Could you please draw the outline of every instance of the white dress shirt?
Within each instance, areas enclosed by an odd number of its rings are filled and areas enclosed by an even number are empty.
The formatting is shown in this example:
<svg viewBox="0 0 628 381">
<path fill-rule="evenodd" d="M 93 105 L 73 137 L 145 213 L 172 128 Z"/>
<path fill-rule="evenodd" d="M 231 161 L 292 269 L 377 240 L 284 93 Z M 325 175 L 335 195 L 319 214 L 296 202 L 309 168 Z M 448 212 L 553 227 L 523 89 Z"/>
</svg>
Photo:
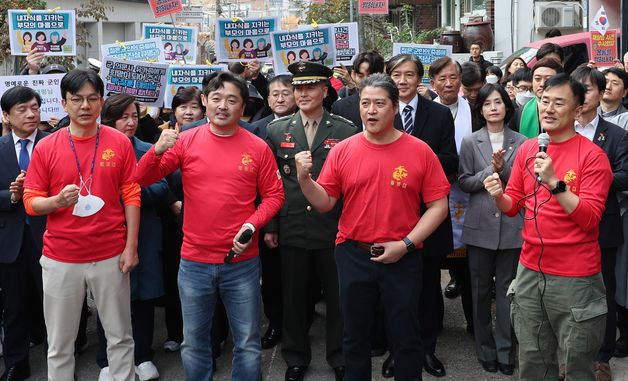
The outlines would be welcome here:
<svg viewBox="0 0 628 381">
<path fill-rule="evenodd" d="M 414 127 L 414 123 L 417 109 L 418 105 L 418 93 L 409 103 L 405 103 L 400 100 L 399 101 L 399 115 L 401 116 L 402 122 L 403 124 L 403 112 L 406 106 L 409 105 L 412 107 L 412 124 Z"/>
<path fill-rule="evenodd" d="M 36 136 L 37 132 L 37 128 L 31 135 L 26 138 L 29 142 L 27 145 L 27 151 L 29 155 L 29 159 L 30 157 L 31 159 L 34 146 Z M 21 144 L 20 142 L 21 138 L 19 137 L 12 131 L 11 133 L 13 138 L 16 153 L 16 157 L 19 163 L 19 159 L 21 148 Z"/>
<path fill-rule="evenodd" d="M 594 136 L 598 125 L 599 120 L 599 116 L 596 114 L 595 118 L 590 122 L 584 126 L 583 126 L 577 121 L 576 120 L 574 124 L 575 126 L 576 132 L 585 137 L 591 141 L 593 141 Z"/>
</svg>

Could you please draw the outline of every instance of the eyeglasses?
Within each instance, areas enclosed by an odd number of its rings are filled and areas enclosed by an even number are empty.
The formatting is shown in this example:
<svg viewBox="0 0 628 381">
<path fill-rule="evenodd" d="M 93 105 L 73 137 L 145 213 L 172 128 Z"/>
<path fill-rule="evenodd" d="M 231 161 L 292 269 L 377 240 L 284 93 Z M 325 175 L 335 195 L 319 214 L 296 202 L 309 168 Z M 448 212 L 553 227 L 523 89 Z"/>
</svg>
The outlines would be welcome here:
<svg viewBox="0 0 628 381">
<path fill-rule="evenodd" d="M 519 86 L 515 86 L 516 89 L 520 91 L 530 91 L 532 90 L 532 86 L 520 85 Z"/>
<path fill-rule="evenodd" d="M 78 96 L 74 96 L 70 97 L 70 101 L 73 105 L 78 106 L 79 106 L 83 105 L 85 101 L 87 101 L 89 105 L 93 105 L 99 102 L 101 98 L 100 96 L 96 95 L 91 95 L 87 97 Z"/>
</svg>

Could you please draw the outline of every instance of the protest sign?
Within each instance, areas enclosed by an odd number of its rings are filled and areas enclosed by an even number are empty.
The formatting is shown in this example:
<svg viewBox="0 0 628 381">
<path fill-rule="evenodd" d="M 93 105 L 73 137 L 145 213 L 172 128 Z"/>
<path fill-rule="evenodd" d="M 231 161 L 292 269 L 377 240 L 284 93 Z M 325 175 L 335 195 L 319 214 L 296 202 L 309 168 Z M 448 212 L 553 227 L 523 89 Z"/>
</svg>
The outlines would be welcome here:
<svg viewBox="0 0 628 381">
<path fill-rule="evenodd" d="M 360 52 L 359 45 L 358 25 L 356 21 L 352 23 L 322 24 L 318 27 L 332 27 L 335 42 L 336 58 L 337 64 L 351 65 L 355 57 Z"/>
<path fill-rule="evenodd" d="M 52 115 L 60 119 L 66 115 L 61 103 L 61 96 L 60 83 L 65 74 L 32 75 L 24 76 L 4 76 L 0 77 L 0 97 L 9 89 L 18 86 L 23 86 L 28 87 L 34 90 L 41 96 L 42 100 L 40 111 L 40 116 L 42 121 L 48 121 Z"/>
<path fill-rule="evenodd" d="M 424 75 L 422 79 L 422 83 L 429 84 L 428 70 L 433 62 L 443 57 L 452 55 L 452 46 L 450 45 L 413 44 L 397 43 L 393 43 L 393 56 L 400 54 L 412 54 L 421 60 L 424 68 Z"/>
<path fill-rule="evenodd" d="M 75 10 L 57 10 L 53 11 L 43 10 L 17 10 L 13 9 L 8 11 L 9 34 L 10 38 L 11 55 L 24 56 L 34 48 L 51 56 L 76 56 L 76 47 Z"/>
<path fill-rule="evenodd" d="M 167 85 L 164 103 L 164 107 L 170 108 L 172 104 L 172 100 L 180 88 L 191 87 L 196 87 L 202 90 L 202 83 L 204 76 L 217 71 L 226 71 L 227 69 L 226 65 L 207 66 L 205 65 L 172 65 L 168 67 L 167 78 Z"/>
<path fill-rule="evenodd" d="M 590 60 L 594 62 L 598 66 L 614 66 L 614 61 L 617 57 L 618 46 L 617 41 L 617 30 L 606 30 L 604 34 L 597 31 L 590 31 L 591 45 L 591 55 Z"/>
<path fill-rule="evenodd" d="M 146 103 L 147 105 L 161 107 L 163 102 L 166 84 L 167 64 L 149 63 L 138 61 L 130 61 L 109 57 L 105 57 L 102 64 L 101 74 L 105 87 L 105 97 L 120 93 L 126 93 L 134 96 L 137 101 Z"/>
<path fill-rule="evenodd" d="M 387 15 L 389 11 L 388 0 L 359 0 L 359 14 L 374 14 Z"/>
<path fill-rule="evenodd" d="M 181 0 L 149 0 L 150 5 L 153 12 L 155 16 L 155 18 L 159 18 L 173 13 L 177 13 L 182 11 L 182 5 Z"/>
<path fill-rule="evenodd" d="M 165 57 L 163 49 L 163 41 L 159 38 L 151 38 L 148 39 L 101 45 L 102 57 L 111 57 L 137 61 L 165 63 Z"/>
<path fill-rule="evenodd" d="M 176 23 L 201 24 L 203 22 L 204 16 L 203 6 L 189 6 L 183 8 L 182 12 L 175 15 L 174 18 Z"/>
<path fill-rule="evenodd" d="M 335 58 L 335 49 L 332 28 L 328 27 L 322 28 L 312 28 L 311 27 L 292 31 L 271 32 L 275 74 L 288 73 L 287 67 L 291 63 L 301 61 L 310 61 L 315 62 L 332 67 L 336 65 Z"/>
<path fill-rule="evenodd" d="M 196 41 L 197 41 L 198 28 L 194 27 L 184 27 L 167 25 L 153 24 L 144 24 L 143 35 L 146 39 L 159 37 L 163 40 L 164 48 L 165 61 L 170 63 L 175 62 L 190 64 L 196 63 L 197 49 Z"/>
<path fill-rule="evenodd" d="M 216 56 L 218 61 L 229 62 L 247 61 L 256 59 L 260 61 L 273 61 L 271 40 L 270 33 L 279 30 L 279 21 L 275 18 L 247 18 L 234 21 L 231 19 L 218 19 L 216 25 Z"/>
</svg>

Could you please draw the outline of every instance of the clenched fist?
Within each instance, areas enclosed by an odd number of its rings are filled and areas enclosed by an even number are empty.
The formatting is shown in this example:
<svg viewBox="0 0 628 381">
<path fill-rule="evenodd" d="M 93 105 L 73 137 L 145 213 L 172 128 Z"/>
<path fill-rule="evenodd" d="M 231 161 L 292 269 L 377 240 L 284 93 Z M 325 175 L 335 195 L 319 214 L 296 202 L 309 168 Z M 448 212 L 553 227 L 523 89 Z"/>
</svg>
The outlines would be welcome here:
<svg viewBox="0 0 628 381">
<path fill-rule="evenodd" d="M 297 170 L 297 174 L 298 180 L 305 180 L 311 176 L 312 164 L 312 156 L 310 151 L 303 151 L 296 154 L 295 158 Z"/>
<path fill-rule="evenodd" d="M 155 152 L 157 155 L 161 155 L 169 149 L 173 147 L 178 139 L 179 131 L 178 126 L 175 130 L 170 129 L 166 129 L 162 130 L 161 134 L 155 146 Z"/>
<path fill-rule="evenodd" d="M 57 196 L 57 208 L 66 208 L 74 205 L 78 202 L 79 192 L 79 187 L 74 184 L 69 184 L 64 187 Z"/>
<path fill-rule="evenodd" d="M 492 175 L 487 177 L 483 182 L 485 188 L 493 198 L 500 198 L 504 194 L 501 181 L 497 173 L 493 173 Z"/>
</svg>

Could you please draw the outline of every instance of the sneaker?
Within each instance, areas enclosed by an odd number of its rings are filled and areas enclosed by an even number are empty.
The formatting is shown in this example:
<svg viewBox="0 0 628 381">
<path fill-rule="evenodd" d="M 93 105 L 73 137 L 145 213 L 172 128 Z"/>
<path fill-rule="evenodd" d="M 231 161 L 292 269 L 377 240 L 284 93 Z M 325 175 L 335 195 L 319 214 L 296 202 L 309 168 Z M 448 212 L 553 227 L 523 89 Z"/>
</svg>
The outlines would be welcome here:
<svg viewBox="0 0 628 381">
<path fill-rule="evenodd" d="M 163 344 L 164 351 L 169 352 L 175 352 L 179 351 L 180 347 L 180 343 L 172 340 L 168 340 Z"/>
<path fill-rule="evenodd" d="M 159 378 L 159 373 L 157 369 L 154 364 L 150 361 L 146 361 L 135 367 L 135 372 L 138 376 L 140 381 L 154 380 Z"/>
<path fill-rule="evenodd" d="M 109 368 L 108 366 L 101 369 L 98 379 L 98 381 L 108 381 L 109 379 Z"/>
</svg>

